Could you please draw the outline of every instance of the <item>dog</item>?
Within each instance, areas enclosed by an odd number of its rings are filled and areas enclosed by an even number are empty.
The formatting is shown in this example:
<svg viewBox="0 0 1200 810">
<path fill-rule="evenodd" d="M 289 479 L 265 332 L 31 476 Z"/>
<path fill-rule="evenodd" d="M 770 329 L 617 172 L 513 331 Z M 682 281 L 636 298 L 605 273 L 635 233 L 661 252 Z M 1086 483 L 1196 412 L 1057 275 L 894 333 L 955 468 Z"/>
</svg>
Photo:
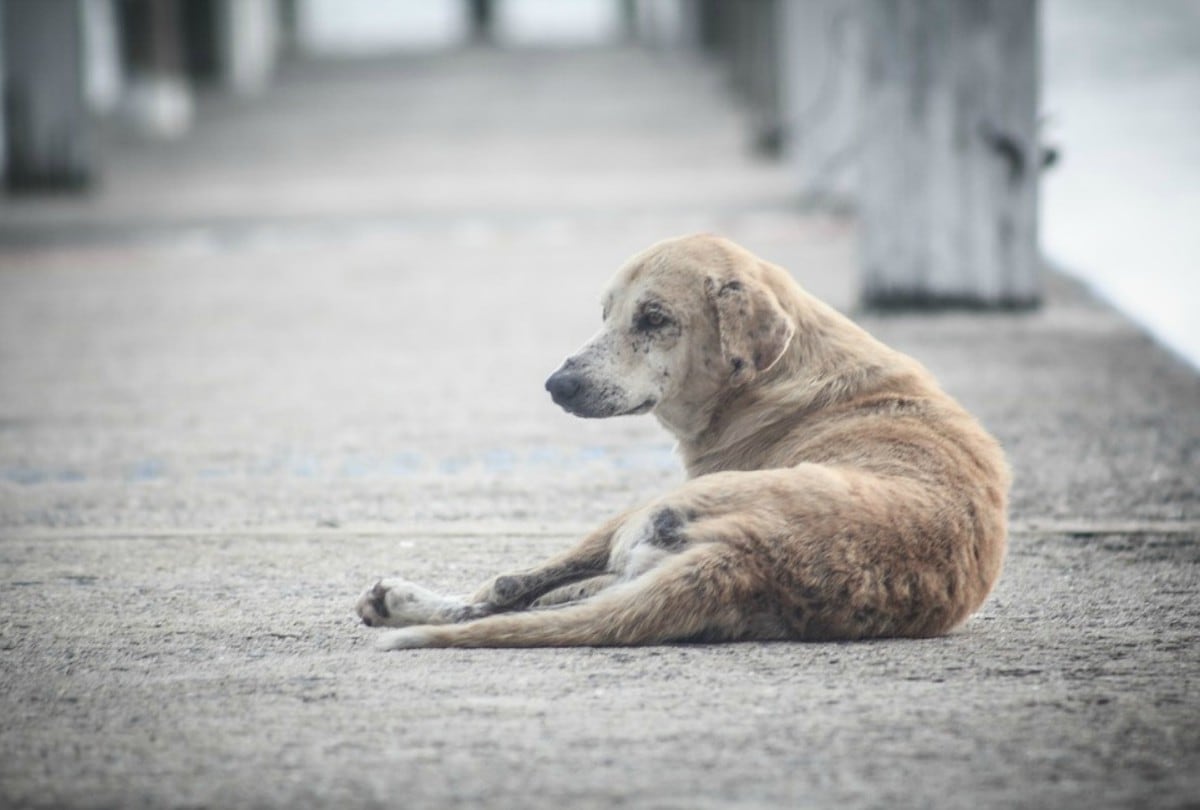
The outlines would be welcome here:
<svg viewBox="0 0 1200 810">
<path fill-rule="evenodd" d="M 879 342 L 844 316 L 807 293 L 786 272 L 723 237 L 694 235 L 657 243 L 624 264 L 604 295 L 602 329 L 548 379 L 546 386 L 555 403 L 574 415 L 593 419 L 651 412 L 676 439 L 688 479 L 671 493 L 610 520 L 568 551 L 530 569 L 496 577 L 469 598 L 444 596 L 401 579 L 382 579 L 360 596 L 356 611 L 368 627 L 397 627 L 380 638 L 379 648 L 643 645 L 695 641 L 839 640 L 935 636 L 953 630 L 983 603 L 1000 574 L 1006 547 L 1009 471 L 1000 445 L 913 360 Z"/>
</svg>

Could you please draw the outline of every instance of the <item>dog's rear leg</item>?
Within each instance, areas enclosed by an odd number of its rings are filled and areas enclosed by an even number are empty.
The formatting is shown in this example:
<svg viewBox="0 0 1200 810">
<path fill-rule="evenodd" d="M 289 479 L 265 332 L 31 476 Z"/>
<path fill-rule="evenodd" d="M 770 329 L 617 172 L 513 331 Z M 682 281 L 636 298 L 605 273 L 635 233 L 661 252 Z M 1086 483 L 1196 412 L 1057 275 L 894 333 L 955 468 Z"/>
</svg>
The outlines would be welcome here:
<svg viewBox="0 0 1200 810">
<path fill-rule="evenodd" d="M 539 597 L 562 586 L 604 573 L 608 565 L 614 535 L 631 513 L 625 513 L 610 520 L 594 531 L 574 547 L 528 570 L 497 576 L 488 582 L 474 594 L 470 601 L 477 604 L 487 604 L 497 611 L 527 607 Z"/>
<path fill-rule="evenodd" d="M 532 608 L 555 607 L 589 598 L 619 581 L 620 577 L 616 574 L 600 574 L 583 580 L 559 587 L 542 595 L 531 604 Z"/>
<path fill-rule="evenodd" d="M 720 640 L 769 637 L 764 634 L 748 634 L 747 627 L 764 627 L 762 622 L 747 621 L 745 605 L 754 605 L 756 585 L 737 564 L 737 551 L 715 544 L 698 545 L 671 557 L 638 578 L 609 587 L 589 599 L 554 609 L 500 614 L 456 625 L 417 626 L 387 633 L 377 644 L 382 650 L 422 647 L 495 647 L 594 646 L 652 644 L 695 639 Z"/>
</svg>

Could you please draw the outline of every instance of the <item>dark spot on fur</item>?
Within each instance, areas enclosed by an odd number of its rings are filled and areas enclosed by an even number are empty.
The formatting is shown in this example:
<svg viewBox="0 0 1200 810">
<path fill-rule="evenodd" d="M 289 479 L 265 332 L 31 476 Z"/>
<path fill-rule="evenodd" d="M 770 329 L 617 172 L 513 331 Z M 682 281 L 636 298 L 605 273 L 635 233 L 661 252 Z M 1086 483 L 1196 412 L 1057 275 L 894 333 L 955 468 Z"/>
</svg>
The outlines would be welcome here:
<svg viewBox="0 0 1200 810">
<path fill-rule="evenodd" d="M 390 612 L 386 605 L 386 598 L 387 590 L 381 581 L 376 583 L 372 589 L 370 599 L 370 604 L 375 613 L 381 618 L 385 619 L 390 617 Z"/>
<path fill-rule="evenodd" d="M 668 550 L 676 550 L 687 544 L 686 538 L 683 533 L 684 523 L 683 515 L 678 511 L 669 507 L 664 507 L 655 512 L 651 518 L 651 533 L 647 541 L 652 545 Z"/>
<path fill-rule="evenodd" d="M 509 576 L 501 576 L 495 582 L 492 589 L 493 593 L 499 604 L 506 604 L 516 599 L 520 594 L 522 590 L 522 586 L 521 582 L 517 577 Z"/>
</svg>

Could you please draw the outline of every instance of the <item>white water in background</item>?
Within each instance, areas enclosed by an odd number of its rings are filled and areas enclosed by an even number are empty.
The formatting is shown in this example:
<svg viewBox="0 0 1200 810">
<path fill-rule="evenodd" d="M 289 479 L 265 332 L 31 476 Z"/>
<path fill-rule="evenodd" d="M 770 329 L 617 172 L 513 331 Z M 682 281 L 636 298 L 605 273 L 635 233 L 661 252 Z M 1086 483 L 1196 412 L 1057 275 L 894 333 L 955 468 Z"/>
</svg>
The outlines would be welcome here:
<svg viewBox="0 0 1200 810">
<path fill-rule="evenodd" d="M 1062 162 L 1046 174 L 1043 187 L 1042 244 L 1048 258 L 1082 280 L 1196 367 L 1200 369 L 1200 3 L 1196 0 L 1154 0 L 1142 4 L 1120 0 L 1046 0 L 1043 13 L 1045 142 L 1062 146 Z"/>
</svg>

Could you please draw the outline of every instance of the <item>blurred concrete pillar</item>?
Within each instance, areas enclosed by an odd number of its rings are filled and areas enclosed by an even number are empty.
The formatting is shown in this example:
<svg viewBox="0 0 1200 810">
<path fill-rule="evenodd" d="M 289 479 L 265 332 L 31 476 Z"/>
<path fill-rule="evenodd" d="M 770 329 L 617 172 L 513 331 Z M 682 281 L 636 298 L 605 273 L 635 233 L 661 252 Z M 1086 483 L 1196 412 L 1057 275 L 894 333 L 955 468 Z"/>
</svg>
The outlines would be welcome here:
<svg viewBox="0 0 1200 810">
<path fill-rule="evenodd" d="M 281 56 L 289 56 L 299 52 L 300 48 L 299 17 L 298 0 L 278 0 L 278 23 L 280 34 L 280 48 Z"/>
<path fill-rule="evenodd" d="M 781 151 L 783 126 L 781 103 L 780 22 L 782 5 L 788 0 L 740 0 L 730 5 L 728 18 L 730 74 L 734 89 L 748 105 L 754 129 L 754 145 L 759 151 L 774 155 Z"/>
<path fill-rule="evenodd" d="M 719 57 L 727 57 L 732 47 L 732 19 L 734 6 L 726 0 L 697 0 L 697 23 L 699 40 L 702 50 Z"/>
<path fill-rule="evenodd" d="M 95 113 L 106 114 L 113 112 L 119 103 L 123 89 L 123 73 L 121 63 L 119 38 L 115 0 L 83 0 L 83 37 L 85 68 L 85 97 L 89 109 Z"/>
<path fill-rule="evenodd" d="M 234 92 L 241 95 L 254 95 L 265 89 L 274 73 L 280 45 L 280 33 L 279 14 L 275 0 L 223 0 L 220 8 L 218 34 L 220 39 L 219 50 L 224 84 Z"/>
<path fill-rule="evenodd" d="M 700 39 L 696 9 L 699 0 L 629 0 L 623 4 L 632 36 L 641 42 L 657 49 L 672 49 L 696 45 Z"/>
<path fill-rule="evenodd" d="M 862 131 L 860 117 L 862 70 L 862 22 L 863 0 L 785 0 L 780 23 L 781 100 L 785 154 L 795 170 L 800 193 L 808 202 L 840 209 L 854 206 L 857 188 Z"/>
<path fill-rule="evenodd" d="M 974 305 L 979 306 L 1026 306 L 1038 301 L 1040 293 L 1037 215 L 1041 152 L 1037 138 L 1039 60 L 1037 0 L 868 0 L 864 17 L 866 65 L 863 88 L 864 132 L 860 203 L 865 302 L 882 306 Z"/>
<path fill-rule="evenodd" d="M 490 44 L 494 38 L 495 0 L 466 0 L 468 9 L 469 35 L 470 40 L 477 44 Z"/>
<path fill-rule="evenodd" d="M 5 84 L 4 104 L 6 183 L 13 189 L 58 188 L 80 188 L 88 182 L 92 171 L 93 147 L 84 94 L 84 61 L 82 7 L 79 0 L 7 0 L 0 8 L 3 13 L 3 49 Z"/>
<path fill-rule="evenodd" d="M 6 59 L 5 36 L 5 10 L 3 0 L 0 0 L 0 186 L 7 186 L 7 119 L 5 110 L 6 80 L 5 63 Z"/>
<path fill-rule="evenodd" d="M 718 56 L 726 56 L 730 46 L 730 25 L 729 20 L 731 16 L 730 5 L 724 0 L 696 0 L 697 31 L 701 48 L 708 53 Z"/>
<path fill-rule="evenodd" d="M 134 124 L 149 135 L 166 138 L 178 137 L 189 129 L 194 117 L 194 101 L 186 73 L 180 0 L 125 0 L 120 4 L 123 46 L 129 71 L 127 95 L 127 111 Z"/>
<path fill-rule="evenodd" d="M 180 16 L 178 20 L 184 73 L 192 81 L 216 83 L 238 95 L 252 96 L 262 92 L 268 85 L 273 75 L 286 34 L 283 27 L 286 7 L 274 0 L 188 0 L 179 6 Z"/>
<path fill-rule="evenodd" d="M 618 0 L 619 11 L 621 24 L 621 36 L 624 41 L 633 42 L 639 39 L 640 33 L 638 19 L 638 12 L 639 0 Z"/>
</svg>

